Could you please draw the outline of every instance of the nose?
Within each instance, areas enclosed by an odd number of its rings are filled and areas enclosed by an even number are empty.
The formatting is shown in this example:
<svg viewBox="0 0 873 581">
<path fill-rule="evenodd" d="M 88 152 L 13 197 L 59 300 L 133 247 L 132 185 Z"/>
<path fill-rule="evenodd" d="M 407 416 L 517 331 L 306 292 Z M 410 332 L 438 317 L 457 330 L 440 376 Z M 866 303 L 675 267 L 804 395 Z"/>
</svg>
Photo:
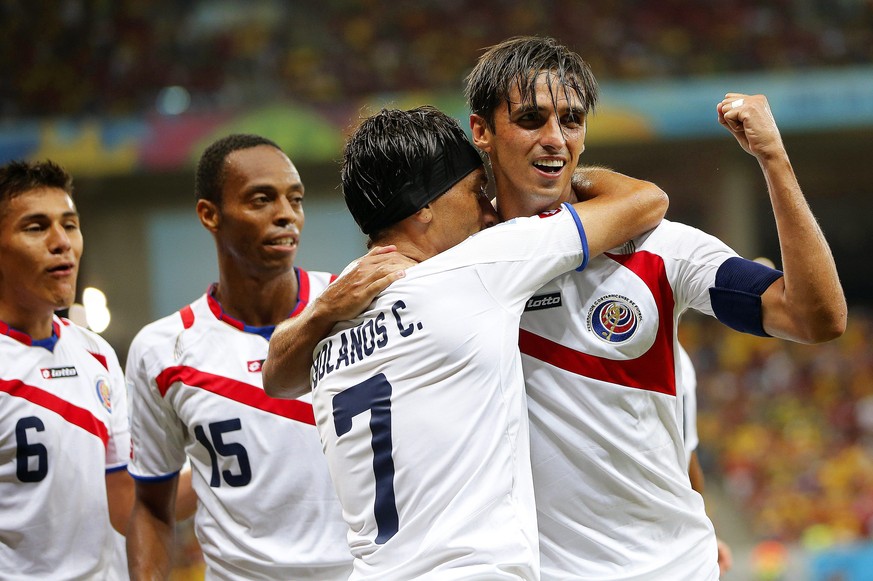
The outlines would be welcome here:
<svg viewBox="0 0 873 581">
<path fill-rule="evenodd" d="M 50 229 L 47 241 L 50 252 L 54 254 L 61 254 L 68 251 L 72 246 L 71 240 L 65 227 L 61 224 L 53 224 Z"/>
<path fill-rule="evenodd" d="M 557 150 L 562 148 L 566 142 L 566 139 L 559 119 L 554 115 L 550 115 L 542 126 L 541 135 L 541 143 L 545 148 Z"/>
<path fill-rule="evenodd" d="M 303 218 L 303 212 L 302 207 L 285 196 L 279 196 L 274 220 L 276 224 L 284 227 L 290 224 L 297 224 L 300 228 Z"/>
<path fill-rule="evenodd" d="M 482 225 L 483 229 L 496 225 L 500 221 L 497 213 L 491 201 L 484 196 L 479 199 L 480 206 L 482 210 Z"/>
</svg>

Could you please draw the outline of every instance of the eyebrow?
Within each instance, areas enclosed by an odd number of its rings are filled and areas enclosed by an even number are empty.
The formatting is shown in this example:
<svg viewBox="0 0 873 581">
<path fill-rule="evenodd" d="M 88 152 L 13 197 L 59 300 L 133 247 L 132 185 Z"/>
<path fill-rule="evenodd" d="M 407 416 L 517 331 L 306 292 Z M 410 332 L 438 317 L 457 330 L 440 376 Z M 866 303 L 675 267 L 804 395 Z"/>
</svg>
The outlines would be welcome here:
<svg viewBox="0 0 873 581">
<path fill-rule="evenodd" d="M 51 219 L 51 215 L 50 217 L 49 214 L 42 212 L 38 212 L 20 216 L 19 221 L 43 220 L 47 219 Z M 80 214 L 76 211 L 69 210 L 61 214 L 60 219 L 65 219 L 73 217 L 78 218 Z"/>
</svg>

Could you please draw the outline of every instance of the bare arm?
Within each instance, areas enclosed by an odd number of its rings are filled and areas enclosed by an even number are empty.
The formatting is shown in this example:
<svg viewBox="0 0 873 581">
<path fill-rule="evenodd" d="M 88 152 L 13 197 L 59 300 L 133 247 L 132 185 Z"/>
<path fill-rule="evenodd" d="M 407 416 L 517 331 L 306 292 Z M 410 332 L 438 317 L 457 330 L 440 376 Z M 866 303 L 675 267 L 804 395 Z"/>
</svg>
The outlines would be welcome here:
<svg viewBox="0 0 873 581">
<path fill-rule="evenodd" d="M 355 267 L 336 280 L 297 316 L 278 325 L 271 338 L 267 357 L 262 368 L 262 378 L 265 392 L 272 397 L 290 399 L 300 397 L 309 391 L 309 371 L 312 364 L 312 353 L 319 341 L 325 337 L 337 322 L 353 318 L 362 312 L 382 290 L 405 274 L 404 269 L 416 263 L 396 251 L 395 246 L 375 247 L 357 262 Z"/>
<path fill-rule="evenodd" d="M 585 200 L 574 204 L 586 233 L 590 255 L 594 256 L 624 243 L 650 230 L 659 224 L 667 210 L 669 203 L 666 193 L 654 184 L 599 167 L 580 168 L 574 175 L 573 188 L 577 198 Z"/>
<path fill-rule="evenodd" d="M 132 581 L 147 581 L 168 579 L 172 568 L 172 549 L 174 538 L 174 509 L 178 477 L 158 482 L 143 482 L 138 480 L 135 484 L 136 496 L 127 538 L 128 567 Z"/>
<path fill-rule="evenodd" d="M 126 536 L 134 500 L 134 481 L 125 468 L 124 469 L 107 473 L 105 477 L 110 520 L 113 528 L 121 534 Z"/>
<path fill-rule="evenodd" d="M 175 503 L 175 521 L 182 521 L 190 518 L 195 514 L 197 506 L 197 497 L 192 485 L 192 472 L 189 464 L 186 464 L 180 472 L 178 478 Z"/>
<path fill-rule="evenodd" d="M 830 248 L 802 193 L 765 96 L 729 93 L 717 106 L 719 122 L 728 129 L 745 151 L 757 159 L 765 178 L 773 209 L 779 239 L 784 277 L 776 280 L 762 295 L 762 321 L 764 330 L 770 335 L 805 343 L 828 341 L 841 335 L 845 329 L 847 318 L 847 305 Z"/>
</svg>

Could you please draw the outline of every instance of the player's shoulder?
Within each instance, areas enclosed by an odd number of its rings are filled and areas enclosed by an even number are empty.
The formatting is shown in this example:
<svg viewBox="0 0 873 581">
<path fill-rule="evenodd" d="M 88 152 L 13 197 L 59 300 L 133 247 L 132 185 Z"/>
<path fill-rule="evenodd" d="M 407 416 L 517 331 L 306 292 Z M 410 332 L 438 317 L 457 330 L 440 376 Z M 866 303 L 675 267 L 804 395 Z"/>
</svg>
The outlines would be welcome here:
<svg viewBox="0 0 873 581">
<path fill-rule="evenodd" d="M 60 326 L 60 331 L 61 337 L 69 341 L 74 341 L 92 353 L 102 354 L 115 356 L 115 350 L 106 339 L 97 333 L 69 319 L 62 317 L 56 317 L 56 321 Z"/>
<path fill-rule="evenodd" d="M 636 250 L 645 250 L 657 254 L 668 256 L 696 253 L 701 249 L 709 249 L 715 247 L 722 248 L 726 245 L 713 235 L 709 234 L 698 228 L 682 223 L 664 219 L 657 227 L 638 238 L 636 242 Z"/>
<path fill-rule="evenodd" d="M 314 295 L 320 294 L 331 282 L 337 278 L 337 275 L 329 272 L 309 270 L 301 267 L 297 267 L 298 274 L 301 285 L 301 289 L 308 289 Z M 306 301 L 309 297 L 303 297 Z"/>
<path fill-rule="evenodd" d="M 192 303 L 183 307 L 148 324 L 138 331 L 130 345 L 130 355 L 143 353 L 160 346 L 165 345 L 169 342 L 175 342 L 179 335 L 185 330 L 192 327 L 197 319 L 205 316 L 206 301 L 205 294 Z"/>
</svg>

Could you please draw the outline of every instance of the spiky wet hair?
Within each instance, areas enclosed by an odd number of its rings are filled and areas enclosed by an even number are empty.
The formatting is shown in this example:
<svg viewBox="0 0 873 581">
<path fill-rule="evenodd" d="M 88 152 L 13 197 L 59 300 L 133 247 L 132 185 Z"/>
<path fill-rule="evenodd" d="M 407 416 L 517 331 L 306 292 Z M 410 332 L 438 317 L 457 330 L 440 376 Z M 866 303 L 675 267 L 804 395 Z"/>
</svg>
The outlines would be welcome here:
<svg viewBox="0 0 873 581">
<path fill-rule="evenodd" d="M 561 88 L 565 97 L 575 94 L 586 115 L 596 106 L 598 91 L 597 82 L 587 62 L 579 55 L 552 38 L 532 36 L 517 36 L 488 48 L 466 79 L 465 94 L 471 112 L 484 118 L 489 127 L 493 130 L 495 110 L 503 103 L 509 104 L 510 93 L 515 86 L 525 106 L 536 104 L 536 82 L 540 73 L 546 73 L 551 91 L 552 81 L 557 81 L 557 86 Z M 555 107 L 560 93 L 552 92 L 552 97 Z"/>
</svg>

